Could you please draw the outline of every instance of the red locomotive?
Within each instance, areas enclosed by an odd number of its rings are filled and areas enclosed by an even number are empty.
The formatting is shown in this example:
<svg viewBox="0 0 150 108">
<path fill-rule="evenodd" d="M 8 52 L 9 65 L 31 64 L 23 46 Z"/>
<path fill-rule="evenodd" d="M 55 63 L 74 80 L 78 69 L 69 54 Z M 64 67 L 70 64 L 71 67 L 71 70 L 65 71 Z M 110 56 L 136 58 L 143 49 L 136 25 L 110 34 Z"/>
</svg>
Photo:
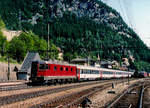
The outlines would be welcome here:
<svg viewBox="0 0 150 108">
<path fill-rule="evenodd" d="M 45 61 L 33 61 L 32 64 L 31 71 L 31 75 L 30 80 L 33 82 L 39 82 L 41 83 L 46 81 L 51 82 L 71 82 L 78 81 L 89 80 L 93 80 L 113 78 L 131 77 L 132 73 L 133 72 L 117 70 L 101 68 L 89 66 L 76 65 L 64 64 L 58 64 L 52 63 Z"/>
</svg>

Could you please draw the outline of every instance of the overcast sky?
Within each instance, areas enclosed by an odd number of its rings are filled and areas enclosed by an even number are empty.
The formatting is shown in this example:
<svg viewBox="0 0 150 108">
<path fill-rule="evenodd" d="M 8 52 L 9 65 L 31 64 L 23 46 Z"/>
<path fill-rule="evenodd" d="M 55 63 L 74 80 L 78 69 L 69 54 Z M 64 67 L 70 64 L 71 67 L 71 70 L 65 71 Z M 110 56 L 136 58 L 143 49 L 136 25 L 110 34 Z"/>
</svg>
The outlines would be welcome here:
<svg viewBox="0 0 150 108">
<path fill-rule="evenodd" d="M 127 24 L 132 25 L 134 25 L 131 27 L 133 27 L 135 31 L 139 34 L 140 38 L 143 40 L 146 45 L 150 47 L 150 0 L 101 0 L 108 3 L 107 4 L 115 9 L 120 13 L 123 18 L 127 23 Z"/>
</svg>

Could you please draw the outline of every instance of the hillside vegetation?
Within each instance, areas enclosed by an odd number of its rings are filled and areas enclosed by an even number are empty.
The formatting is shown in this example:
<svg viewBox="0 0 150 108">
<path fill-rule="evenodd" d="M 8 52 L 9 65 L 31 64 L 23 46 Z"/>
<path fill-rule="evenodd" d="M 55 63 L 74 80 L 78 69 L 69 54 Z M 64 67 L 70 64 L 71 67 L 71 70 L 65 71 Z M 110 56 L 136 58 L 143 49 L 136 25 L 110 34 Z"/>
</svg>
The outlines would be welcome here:
<svg viewBox="0 0 150 108">
<path fill-rule="evenodd" d="M 109 7 L 100 1 L 96 0 L 6 0 L 4 1 L 0 1 L 0 14 L 7 28 L 11 30 L 15 30 L 32 31 L 28 38 L 30 37 L 34 39 L 31 34 L 36 34 L 41 38 L 47 40 L 48 24 L 50 25 L 49 32 L 50 30 L 50 35 L 51 43 L 62 49 L 64 53 L 64 59 L 68 61 L 74 58 L 79 57 L 85 57 L 89 56 L 95 60 L 99 54 L 101 59 L 122 61 L 122 58 L 129 58 L 129 56 L 133 56 L 137 63 L 142 61 L 146 62 L 146 63 L 150 61 L 150 54 L 149 50 L 145 44 L 141 40 L 137 34 L 130 28 L 126 24 L 115 10 Z M 34 50 L 34 44 L 40 44 L 35 42 L 31 48 L 25 48 L 25 50 L 20 52 L 27 52 L 27 50 Z M 15 59 L 22 60 L 25 55 L 23 54 L 20 58 L 16 58 L 13 51 L 11 56 Z M 44 49 L 47 43 L 42 40 L 42 43 L 46 43 L 41 47 L 39 48 Z M 27 43 L 23 42 L 19 42 L 23 46 Z M 14 38 L 10 43 L 12 42 L 17 40 Z M 24 37 L 25 34 L 24 33 L 20 36 Z M 23 39 L 19 37 L 20 41 Z M 20 49 L 18 48 L 16 52 Z"/>
<path fill-rule="evenodd" d="M 28 51 L 38 51 L 40 53 L 41 57 L 42 58 L 46 58 L 47 43 L 44 39 L 38 38 L 40 37 L 36 35 L 30 31 L 28 32 L 23 32 L 18 36 L 13 37 L 13 39 L 12 40 L 8 42 L 5 36 L 4 37 L 1 31 L 5 26 L 5 24 L 4 24 L 2 19 L 0 17 L 0 61 L 7 61 L 9 55 L 10 59 L 10 61 L 13 62 L 19 62 L 19 63 L 23 61 L 24 58 Z M 58 50 L 55 45 L 51 42 L 50 41 L 51 50 L 49 52 L 49 57 L 53 59 L 57 59 L 58 55 Z"/>
</svg>

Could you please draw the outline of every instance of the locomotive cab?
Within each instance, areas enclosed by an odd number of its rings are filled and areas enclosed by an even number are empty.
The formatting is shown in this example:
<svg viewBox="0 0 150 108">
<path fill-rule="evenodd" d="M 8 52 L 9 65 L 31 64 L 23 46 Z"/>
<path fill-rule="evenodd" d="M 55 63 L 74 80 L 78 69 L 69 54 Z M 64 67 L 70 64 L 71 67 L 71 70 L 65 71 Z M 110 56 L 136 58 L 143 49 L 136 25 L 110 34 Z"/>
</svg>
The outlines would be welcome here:
<svg viewBox="0 0 150 108">
<path fill-rule="evenodd" d="M 38 61 L 34 61 L 32 62 L 31 71 L 31 77 L 36 77 L 37 76 L 38 66 Z"/>
<path fill-rule="evenodd" d="M 39 62 L 37 61 L 33 61 L 31 67 L 31 74 L 30 79 L 34 84 L 34 82 L 38 83 L 39 82 L 43 82 L 44 80 L 44 78 L 40 77 L 41 78 L 37 78 L 39 67 Z"/>
</svg>

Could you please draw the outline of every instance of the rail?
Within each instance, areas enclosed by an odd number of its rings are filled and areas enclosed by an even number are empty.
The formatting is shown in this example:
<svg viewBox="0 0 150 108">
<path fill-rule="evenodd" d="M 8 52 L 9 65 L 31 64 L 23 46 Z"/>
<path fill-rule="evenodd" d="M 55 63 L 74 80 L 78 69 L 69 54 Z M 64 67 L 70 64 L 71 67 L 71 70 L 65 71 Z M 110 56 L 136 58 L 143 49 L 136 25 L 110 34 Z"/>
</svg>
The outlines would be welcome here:
<svg viewBox="0 0 150 108">
<path fill-rule="evenodd" d="M 143 100 L 144 88 L 144 84 L 141 89 L 139 99 L 139 103 L 138 108 L 142 108 L 143 104 Z"/>
<path fill-rule="evenodd" d="M 131 98 L 133 102 L 133 100 L 131 97 L 133 96 L 131 96 L 132 94 L 132 90 L 133 92 L 136 88 L 137 90 L 136 91 L 138 90 L 139 92 L 139 88 L 142 87 L 140 90 L 140 93 L 136 92 L 136 94 L 139 95 L 139 99 L 137 99 L 137 101 L 139 104 L 138 103 L 138 108 L 142 108 L 143 95 L 144 91 L 144 83 L 140 83 L 140 84 L 133 85 L 129 87 L 129 88 L 125 90 L 119 95 L 110 102 L 105 105 L 105 108 L 113 108 L 118 105 L 119 101 L 121 102 L 121 107 L 122 106 L 126 107 L 124 108 L 129 108 L 133 107 L 132 102 L 130 102 L 131 100 L 128 102 L 124 100 L 127 98 L 126 96 L 128 95 L 128 98 Z M 125 103 L 122 103 L 123 102 L 125 101 Z M 124 98 L 125 96 L 126 98 Z M 136 101 L 135 99 L 134 101 Z"/>
</svg>

